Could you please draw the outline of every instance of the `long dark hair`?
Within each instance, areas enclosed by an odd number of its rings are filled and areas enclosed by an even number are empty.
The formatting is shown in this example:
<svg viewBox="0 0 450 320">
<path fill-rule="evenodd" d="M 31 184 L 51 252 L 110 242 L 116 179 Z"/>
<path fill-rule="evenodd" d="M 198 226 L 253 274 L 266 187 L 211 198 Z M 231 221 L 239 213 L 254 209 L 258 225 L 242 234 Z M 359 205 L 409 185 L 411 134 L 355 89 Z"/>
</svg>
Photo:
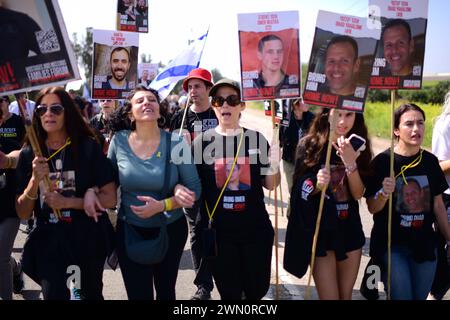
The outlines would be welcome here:
<svg viewBox="0 0 450 320">
<path fill-rule="evenodd" d="M 167 123 L 167 108 L 165 108 L 165 101 L 161 102 L 158 92 L 152 88 L 148 88 L 142 85 L 138 85 L 135 89 L 130 92 L 124 105 L 118 108 L 111 114 L 110 119 L 107 125 L 108 129 L 113 133 L 123 130 L 130 130 L 134 131 L 136 128 L 135 123 L 130 120 L 129 115 L 131 111 L 132 105 L 131 100 L 137 92 L 144 91 L 151 92 L 155 96 L 159 106 L 159 110 L 161 118 L 158 121 L 158 125 L 161 129 L 165 127 Z"/>
<path fill-rule="evenodd" d="M 38 94 L 36 101 L 36 106 L 39 106 L 44 96 L 50 94 L 54 94 L 58 96 L 64 109 L 64 127 L 68 136 L 71 140 L 71 143 L 74 159 L 77 159 L 77 151 L 81 140 L 85 138 L 91 138 L 98 142 L 98 141 L 94 132 L 84 120 L 79 109 L 70 96 L 63 87 L 49 87 L 41 90 Z M 42 126 L 41 120 L 36 112 L 34 112 L 32 125 L 36 133 L 41 150 L 46 150 L 45 140 L 47 139 L 47 133 Z M 29 141 L 27 137 L 27 144 Z"/>
<path fill-rule="evenodd" d="M 325 156 L 327 143 L 329 138 L 329 109 L 324 109 L 316 115 L 307 134 L 299 141 L 296 152 L 295 170 L 293 179 L 296 181 L 309 169 L 313 167 L 318 166 Z M 354 133 L 362 137 L 366 140 L 366 148 L 356 160 L 359 172 L 363 175 L 369 174 L 369 165 L 372 157 L 371 144 L 368 135 L 368 131 L 364 121 L 364 116 L 360 113 L 355 113 L 355 120 L 353 126 L 346 136 L 347 137 Z"/>
</svg>

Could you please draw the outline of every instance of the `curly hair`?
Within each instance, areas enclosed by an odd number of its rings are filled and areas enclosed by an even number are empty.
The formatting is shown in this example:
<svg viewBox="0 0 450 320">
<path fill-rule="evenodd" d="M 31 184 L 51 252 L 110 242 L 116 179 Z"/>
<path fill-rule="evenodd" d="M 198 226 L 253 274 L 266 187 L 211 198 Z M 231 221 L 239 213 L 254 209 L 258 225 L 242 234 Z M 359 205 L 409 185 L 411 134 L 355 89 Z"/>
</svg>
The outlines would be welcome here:
<svg viewBox="0 0 450 320">
<path fill-rule="evenodd" d="M 148 88 L 142 85 L 138 85 L 135 89 L 131 91 L 127 97 L 126 101 L 124 105 L 118 108 L 111 114 L 110 119 L 107 125 L 108 130 L 109 130 L 113 133 L 123 130 L 130 130 L 134 131 L 136 128 L 135 123 L 131 121 L 129 116 L 131 112 L 132 105 L 131 101 L 134 96 L 137 92 L 145 91 L 150 92 L 156 97 L 157 102 L 159 106 L 159 110 L 161 118 L 158 121 L 158 126 L 163 129 L 168 123 L 168 117 L 167 113 L 168 107 L 166 107 L 167 102 L 165 100 L 161 102 L 157 89 Z"/>
</svg>

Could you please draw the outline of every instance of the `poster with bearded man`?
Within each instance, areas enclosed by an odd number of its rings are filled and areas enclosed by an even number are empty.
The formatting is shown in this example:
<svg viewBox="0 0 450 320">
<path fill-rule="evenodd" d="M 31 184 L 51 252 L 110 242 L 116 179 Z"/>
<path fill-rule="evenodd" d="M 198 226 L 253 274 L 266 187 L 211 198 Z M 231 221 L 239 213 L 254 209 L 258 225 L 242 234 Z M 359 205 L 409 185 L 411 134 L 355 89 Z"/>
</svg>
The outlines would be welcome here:
<svg viewBox="0 0 450 320">
<path fill-rule="evenodd" d="M 137 84 L 137 69 L 139 37 L 137 33 L 124 32 L 120 31 L 93 30 L 93 41 L 94 45 L 93 66 L 92 97 L 95 99 L 125 99 L 131 90 L 135 88 Z"/>
</svg>

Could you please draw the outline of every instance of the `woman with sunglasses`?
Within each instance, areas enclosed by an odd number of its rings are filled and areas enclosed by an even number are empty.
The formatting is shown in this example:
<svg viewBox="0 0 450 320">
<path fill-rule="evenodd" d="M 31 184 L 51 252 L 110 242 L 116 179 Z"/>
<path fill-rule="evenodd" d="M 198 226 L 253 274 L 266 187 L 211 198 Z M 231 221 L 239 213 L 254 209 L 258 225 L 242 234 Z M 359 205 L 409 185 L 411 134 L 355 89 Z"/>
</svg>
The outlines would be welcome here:
<svg viewBox="0 0 450 320">
<path fill-rule="evenodd" d="M 26 274 L 42 287 L 44 299 L 69 300 L 74 293 L 76 298 L 103 300 L 102 291 L 103 287 L 102 278 L 104 263 L 107 256 L 112 251 L 113 231 L 107 215 L 100 211 L 90 214 L 84 210 L 84 198 L 90 193 L 96 193 L 102 209 L 114 207 L 116 203 L 116 191 L 112 167 L 95 139 L 95 135 L 85 122 L 68 93 L 62 87 L 49 87 L 40 91 L 36 100 L 37 104 L 33 117 L 33 127 L 43 156 L 35 156 L 28 141 L 21 153 L 17 167 L 17 191 L 16 210 L 21 219 L 28 219 L 34 209 L 37 225 L 30 235 L 24 247 L 23 258 L 23 269 Z M 71 282 L 69 276 L 76 280 Z"/>
<path fill-rule="evenodd" d="M 187 238 L 188 228 L 182 207 L 191 207 L 200 195 L 201 187 L 197 172 L 191 158 L 190 148 L 182 139 L 163 130 L 162 108 L 157 91 L 139 85 L 129 95 L 124 107 L 119 108 L 112 116 L 110 122 L 111 128 L 114 133 L 108 152 L 108 157 L 118 174 L 121 196 L 117 227 L 117 254 L 127 294 L 130 300 L 154 300 L 154 289 L 158 300 L 176 300 L 175 288 L 180 261 Z M 167 231 L 169 247 L 159 262 L 146 262 L 136 258 L 131 252 L 129 244 L 130 230 L 139 233 L 144 240 L 156 239 L 164 227 Z"/>
<path fill-rule="evenodd" d="M 390 153 L 389 149 L 378 155 L 372 160 L 373 174 L 368 180 L 366 194 L 367 202 L 369 211 L 373 214 L 374 224 L 371 235 L 370 254 L 372 258 L 381 268 L 381 277 L 387 289 L 388 255 L 388 204 L 389 194 L 393 194 L 392 219 L 392 234 L 391 251 L 390 298 L 394 300 L 425 300 L 431 288 L 436 268 L 436 258 L 437 240 L 433 231 L 433 222 L 437 224 L 447 243 L 447 257 L 450 252 L 450 227 L 442 195 L 448 186 L 445 176 L 440 168 L 438 158 L 421 147 L 425 133 L 425 113 L 420 107 L 414 104 L 404 104 L 395 110 L 394 119 L 394 133 L 398 142 L 394 149 L 394 172 L 395 178 L 391 178 L 389 174 Z M 420 185 L 423 200 L 422 211 L 412 210 L 406 204 L 412 201 L 404 190 L 412 190 L 412 181 Z"/>
<path fill-rule="evenodd" d="M 274 170 L 269 160 L 279 153 L 279 148 L 272 148 L 269 156 L 269 143 L 260 133 L 240 127 L 239 120 L 241 113 L 245 108 L 245 104 L 241 101 L 239 84 L 229 79 L 222 79 L 213 86 L 210 92 L 212 99 L 211 104 L 219 122 L 218 126 L 203 133 L 194 140 L 193 149 L 198 170 L 204 192 L 200 203 L 201 217 L 204 226 L 202 239 L 204 251 L 202 264 L 209 263 L 221 298 L 225 300 L 239 300 L 243 298 L 254 300 L 262 299 L 269 289 L 270 281 L 272 249 L 274 233 L 264 201 L 263 187 L 272 190 L 279 184 L 280 176 L 278 168 Z M 229 188 L 229 181 L 247 188 Z M 235 177 L 234 170 L 240 175 Z M 201 159 L 196 158 L 201 154 Z M 231 168 L 227 168 L 231 162 Z"/>
<path fill-rule="evenodd" d="M 362 250 L 365 240 L 360 217 L 358 200 L 363 196 L 365 186 L 361 178 L 367 175 L 371 156 L 370 143 L 367 136 L 367 129 L 362 114 L 338 109 L 324 109 L 315 116 L 307 135 L 300 140 L 296 153 L 296 160 L 291 197 L 291 215 L 288 221 L 284 261 L 285 269 L 301 278 L 306 272 L 311 258 L 312 243 L 318 213 L 321 190 L 328 184 L 316 248 L 313 275 L 320 300 L 350 300 L 359 269 Z M 336 127 L 332 137 L 333 150 L 330 161 L 330 170 L 323 168 L 325 161 L 330 132 L 329 119 L 333 114 L 337 118 Z M 349 138 L 351 134 L 357 134 L 366 140 L 366 147 L 362 152 L 354 149 Z"/>
</svg>

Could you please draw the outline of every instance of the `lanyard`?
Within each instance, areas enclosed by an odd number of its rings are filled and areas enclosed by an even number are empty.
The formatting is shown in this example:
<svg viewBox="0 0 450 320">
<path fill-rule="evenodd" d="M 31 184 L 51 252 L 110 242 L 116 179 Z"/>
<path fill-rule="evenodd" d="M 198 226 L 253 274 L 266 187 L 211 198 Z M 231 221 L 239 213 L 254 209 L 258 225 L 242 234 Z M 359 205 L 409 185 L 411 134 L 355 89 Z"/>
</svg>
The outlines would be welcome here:
<svg viewBox="0 0 450 320">
<path fill-rule="evenodd" d="M 412 161 L 412 162 L 407 165 L 403 165 L 401 168 L 400 172 L 395 176 L 395 178 L 399 177 L 401 174 L 403 180 L 406 185 L 408 184 L 405 177 L 404 172 L 408 169 L 415 167 L 420 164 L 421 160 L 422 160 L 423 150 L 421 150 L 419 156 Z"/>
<path fill-rule="evenodd" d="M 70 138 L 67 138 L 66 143 L 51 155 L 47 158 L 47 162 L 48 161 L 51 159 L 65 148 L 69 145 L 71 144 L 71 142 Z"/>
<path fill-rule="evenodd" d="M 234 170 L 242 143 L 243 139 L 243 135 L 244 133 L 242 128 L 242 130 L 240 140 L 233 164 L 229 174 L 216 201 L 215 205 L 211 214 L 207 203 L 205 199 L 205 205 L 209 219 L 209 228 L 211 228 L 212 220 L 220 200 L 222 196 L 224 191 L 226 188 Z"/>
</svg>

